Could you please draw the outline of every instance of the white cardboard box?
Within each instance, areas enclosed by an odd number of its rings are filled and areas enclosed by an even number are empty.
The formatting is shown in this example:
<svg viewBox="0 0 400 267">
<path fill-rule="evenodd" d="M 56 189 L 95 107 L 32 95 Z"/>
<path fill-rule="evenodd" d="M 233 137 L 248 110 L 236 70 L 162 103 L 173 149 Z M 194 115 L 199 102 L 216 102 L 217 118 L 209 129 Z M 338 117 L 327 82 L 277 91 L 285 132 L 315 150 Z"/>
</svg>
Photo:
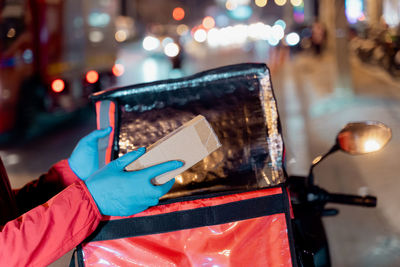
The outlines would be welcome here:
<svg viewBox="0 0 400 267">
<path fill-rule="evenodd" d="M 138 159 L 126 167 L 126 171 L 133 171 L 138 170 L 171 160 L 179 160 L 185 162 L 183 167 L 156 177 L 153 182 L 155 184 L 163 184 L 167 182 L 191 167 L 220 147 L 221 145 L 213 129 L 204 116 L 198 115 L 193 119 L 159 140 L 147 148 L 146 153 Z"/>
</svg>

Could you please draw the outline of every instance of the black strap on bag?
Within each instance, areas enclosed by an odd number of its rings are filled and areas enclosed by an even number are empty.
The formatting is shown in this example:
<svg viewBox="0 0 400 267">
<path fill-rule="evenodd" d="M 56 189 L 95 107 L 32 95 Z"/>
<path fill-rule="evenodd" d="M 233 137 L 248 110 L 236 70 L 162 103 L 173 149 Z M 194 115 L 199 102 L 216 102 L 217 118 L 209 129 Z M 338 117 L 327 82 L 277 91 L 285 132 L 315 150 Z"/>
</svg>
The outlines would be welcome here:
<svg viewBox="0 0 400 267">
<path fill-rule="evenodd" d="M 101 222 L 95 232 L 84 241 L 84 243 L 125 238 L 170 232 L 174 231 L 221 224 L 250 219 L 276 214 L 285 214 L 288 230 L 289 243 L 293 266 L 297 266 L 294 245 L 292 237 L 292 232 L 289 202 L 287 193 L 284 187 L 282 187 L 282 194 L 276 194 L 237 201 L 219 205 L 198 208 L 155 215 L 107 221 Z M 77 247 L 76 252 L 78 260 L 78 267 L 84 267 L 83 259 L 82 246 Z M 70 267 L 75 267 L 75 258 L 73 257 L 71 261 Z M 199 199 L 205 198 L 204 196 L 197 198 Z"/>
<path fill-rule="evenodd" d="M 179 211 L 156 215 L 147 216 L 124 219 L 101 222 L 96 231 L 84 242 L 89 242 L 131 237 L 162 233 L 174 231 L 221 224 L 260 217 L 280 213 L 285 213 L 285 206 L 282 194 L 278 194 L 233 202 L 225 204 L 205 207 L 182 211 Z"/>
<path fill-rule="evenodd" d="M 71 258 L 70 262 L 69 267 L 75 267 L 77 261 L 78 267 L 84 267 L 83 257 L 82 252 L 82 246 L 80 245 L 78 245 L 74 250 L 72 255 Z"/>
</svg>

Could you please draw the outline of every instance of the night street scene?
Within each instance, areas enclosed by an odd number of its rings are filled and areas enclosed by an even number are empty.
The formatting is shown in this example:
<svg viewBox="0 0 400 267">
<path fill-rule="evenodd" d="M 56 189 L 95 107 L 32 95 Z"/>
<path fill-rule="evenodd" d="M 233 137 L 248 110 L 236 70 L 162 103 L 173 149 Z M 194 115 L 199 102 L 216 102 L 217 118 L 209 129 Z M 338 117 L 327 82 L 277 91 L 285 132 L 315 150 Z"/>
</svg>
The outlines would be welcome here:
<svg viewBox="0 0 400 267">
<path fill-rule="evenodd" d="M 72 0 L 0 0 L 0 157 L 2 162 L 0 192 L 0 266 L 69 266 L 71 260 L 78 266 L 326 266 L 340 267 L 400 266 L 400 168 L 398 154 L 400 150 L 400 0 L 119 0 L 78 1 Z M 157 184 L 154 178 L 175 170 L 177 174 Z"/>
</svg>

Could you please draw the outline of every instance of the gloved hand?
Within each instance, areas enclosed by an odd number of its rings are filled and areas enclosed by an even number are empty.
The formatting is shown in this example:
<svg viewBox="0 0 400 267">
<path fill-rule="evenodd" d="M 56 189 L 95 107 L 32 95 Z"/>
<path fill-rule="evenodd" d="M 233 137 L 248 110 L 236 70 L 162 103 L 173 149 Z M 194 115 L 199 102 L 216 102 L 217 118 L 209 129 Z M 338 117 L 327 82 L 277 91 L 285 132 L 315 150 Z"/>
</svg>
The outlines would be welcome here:
<svg viewBox="0 0 400 267">
<path fill-rule="evenodd" d="M 99 169 L 98 139 L 108 136 L 111 132 L 112 127 L 110 127 L 100 130 L 96 130 L 81 139 L 76 146 L 68 160 L 68 162 L 72 170 L 81 180 L 85 180 L 92 174 Z"/>
<path fill-rule="evenodd" d="M 145 153 L 145 148 L 140 148 L 135 151 L 128 153 L 121 157 L 111 162 L 90 176 L 85 182 L 88 189 L 96 203 L 100 211 L 103 215 L 118 216 L 129 216 L 140 212 L 151 206 L 157 205 L 160 198 L 170 190 L 174 183 L 174 179 L 162 185 L 152 185 L 151 179 L 166 172 L 176 169 L 184 165 L 179 161 L 169 161 L 140 170 L 136 171 L 125 171 L 124 168 L 137 159 Z"/>
</svg>

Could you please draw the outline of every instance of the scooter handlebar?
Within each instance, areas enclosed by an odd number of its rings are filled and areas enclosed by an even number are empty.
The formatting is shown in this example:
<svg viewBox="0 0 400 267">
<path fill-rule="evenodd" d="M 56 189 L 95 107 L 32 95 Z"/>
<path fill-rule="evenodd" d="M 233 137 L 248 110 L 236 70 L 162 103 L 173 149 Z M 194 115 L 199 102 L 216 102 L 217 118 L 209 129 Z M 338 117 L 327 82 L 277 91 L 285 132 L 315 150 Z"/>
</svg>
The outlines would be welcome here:
<svg viewBox="0 0 400 267">
<path fill-rule="evenodd" d="M 327 201 L 333 203 L 345 204 L 362 206 L 367 207 L 376 207 L 377 203 L 377 199 L 376 197 L 367 195 L 368 196 L 361 196 L 342 194 L 337 194 L 329 193 Z"/>
</svg>

